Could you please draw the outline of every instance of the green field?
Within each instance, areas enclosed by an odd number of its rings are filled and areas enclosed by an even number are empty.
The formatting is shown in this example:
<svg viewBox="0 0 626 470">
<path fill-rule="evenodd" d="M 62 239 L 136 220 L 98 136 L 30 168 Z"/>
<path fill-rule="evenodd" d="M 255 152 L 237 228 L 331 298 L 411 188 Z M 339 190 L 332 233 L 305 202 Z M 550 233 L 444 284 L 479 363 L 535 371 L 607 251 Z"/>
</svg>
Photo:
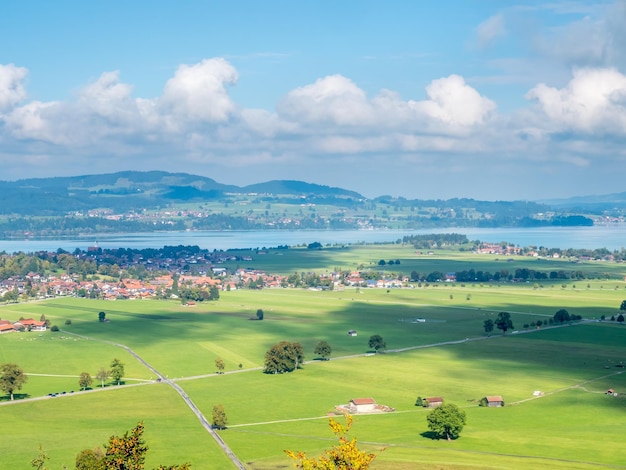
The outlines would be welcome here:
<svg viewBox="0 0 626 470">
<path fill-rule="evenodd" d="M 314 454 L 333 444 L 327 418 L 336 406 L 357 397 L 370 397 L 397 410 L 392 413 L 356 416 L 352 432 L 362 447 L 373 450 L 385 449 L 374 462 L 373 469 L 561 468 L 626 468 L 626 457 L 621 450 L 626 404 L 626 379 L 621 362 L 626 360 L 626 327 L 612 322 L 591 321 L 557 328 L 523 329 L 521 325 L 547 319 L 562 307 L 589 320 L 616 314 L 626 292 L 623 281 L 612 279 L 548 284 L 436 285 L 399 289 L 354 289 L 319 291 L 296 289 L 237 290 L 221 293 L 220 301 L 189 307 L 166 301 L 103 301 L 66 298 L 0 307 L 2 319 L 45 316 L 65 332 L 13 333 L 0 336 L 0 363 L 17 362 L 30 376 L 18 398 L 42 398 L 11 403 L 3 396 L 0 411 L 4 432 L 0 442 L 1 468 L 28 469 L 41 444 L 51 457 L 49 468 L 73 467 L 77 452 L 104 444 L 110 434 L 121 434 L 143 419 L 149 448 L 147 466 L 190 462 L 195 469 L 229 469 L 233 467 L 179 396 L 119 345 L 128 346 L 162 374 L 178 383 L 210 420 L 213 405 L 224 404 L 230 426 L 219 434 L 250 469 L 291 468 L 283 449 L 305 450 Z M 439 396 L 466 409 L 468 422 L 459 439 L 451 442 L 432 440 L 426 434 L 426 409 L 414 407 L 416 396 Z M 308 360 L 314 360 L 313 348 L 324 338 L 333 347 L 332 361 L 311 361 L 292 374 L 271 376 L 262 373 L 263 357 L 272 344 L 282 340 L 302 342 Z M 272 257 L 290 260 L 284 272 L 306 268 L 306 263 L 328 269 L 333 261 L 346 265 L 364 262 L 364 257 L 397 259 L 404 248 L 395 246 L 347 251 L 352 260 L 320 260 L 310 251 L 308 261 L 291 254 Z M 78 393 L 78 375 L 84 371 L 94 374 L 117 356 L 126 364 L 125 384 Z M 503 310 L 511 313 L 516 332 L 485 337 L 482 322 Z M 507 406 L 498 410 L 476 406 L 484 395 L 503 395 Z M 372 334 L 380 334 L 387 342 L 387 353 L 371 355 L 367 343 Z M 216 375 L 214 361 L 220 356 L 226 364 L 226 374 Z M 597 268 L 618 274 L 620 265 L 606 265 Z M 266 313 L 263 321 L 251 320 L 259 307 Z M 110 323 L 98 323 L 98 311 L 105 311 Z M 619 397 L 605 395 L 608 388 L 617 390 Z M 355 338 L 345 334 L 350 328 L 359 331 Z M 402 269 L 417 269 L 403 259 Z M 47 394 L 63 392 L 67 394 L 51 398 Z"/>
</svg>

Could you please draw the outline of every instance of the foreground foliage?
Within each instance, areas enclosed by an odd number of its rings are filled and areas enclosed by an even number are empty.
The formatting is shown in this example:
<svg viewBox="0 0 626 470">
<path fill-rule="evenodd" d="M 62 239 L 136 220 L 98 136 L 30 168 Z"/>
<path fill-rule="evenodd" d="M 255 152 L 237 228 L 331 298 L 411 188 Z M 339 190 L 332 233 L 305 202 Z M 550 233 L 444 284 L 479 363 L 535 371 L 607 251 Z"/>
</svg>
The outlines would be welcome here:
<svg viewBox="0 0 626 470">
<path fill-rule="evenodd" d="M 76 458 L 76 469 L 81 470 L 143 470 L 148 447 L 143 439 L 144 426 L 143 422 L 139 422 L 135 428 L 121 436 L 114 435 L 110 437 L 103 454 L 102 449 L 86 449 L 80 452 Z M 160 465 L 154 470 L 190 470 L 190 464 L 183 464 L 181 465 L 166 466 Z"/>
<path fill-rule="evenodd" d="M 329 449 L 325 450 L 320 457 L 308 457 L 305 452 L 297 451 L 285 450 L 285 453 L 296 462 L 296 467 L 306 470 L 320 469 L 321 470 L 368 470 L 372 461 L 376 458 L 376 454 L 366 452 L 358 449 L 356 438 L 348 439 L 347 434 L 351 428 L 353 419 L 350 415 L 345 415 L 346 425 L 344 426 L 336 421 L 332 418 L 329 419 L 329 425 L 332 431 L 339 440 L 338 444 Z"/>
</svg>

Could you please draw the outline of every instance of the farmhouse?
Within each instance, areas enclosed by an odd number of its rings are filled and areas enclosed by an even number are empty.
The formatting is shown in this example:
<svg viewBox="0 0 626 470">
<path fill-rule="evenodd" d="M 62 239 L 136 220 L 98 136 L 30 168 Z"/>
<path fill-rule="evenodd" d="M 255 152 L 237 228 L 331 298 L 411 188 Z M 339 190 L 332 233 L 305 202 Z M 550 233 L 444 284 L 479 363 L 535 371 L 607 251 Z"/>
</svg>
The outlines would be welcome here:
<svg viewBox="0 0 626 470">
<path fill-rule="evenodd" d="M 16 331 L 14 326 L 8 321 L 4 320 L 0 320 L 0 334 L 5 333 L 12 332 Z"/>
<path fill-rule="evenodd" d="M 37 321 L 31 318 L 27 319 L 20 320 L 14 323 L 15 329 L 25 329 L 29 331 L 46 331 L 46 321 Z"/>
<path fill-rule="evenodd" d="M 487 404 L 488 407 L 500 407 L 504 406 L 504 401 L 502 397 L 500 396 L 487 396 L 485 397 Z"/>
<path fill-rule="evenodd" d="M 425 407 L 432 408 L 438 407 L 442 405 L 443 403 L 443 398 L 441 397 L 428 397 L 423 399 L 424 403 L 425 403 Z"/>
<path fill-rule="evenodd" d="M 358 413 L 371 412 L 376 409 L 376 401 L 372 398 L 356 398 L 349 401 L 349 409 L 350 413 Z"/>
</svg>

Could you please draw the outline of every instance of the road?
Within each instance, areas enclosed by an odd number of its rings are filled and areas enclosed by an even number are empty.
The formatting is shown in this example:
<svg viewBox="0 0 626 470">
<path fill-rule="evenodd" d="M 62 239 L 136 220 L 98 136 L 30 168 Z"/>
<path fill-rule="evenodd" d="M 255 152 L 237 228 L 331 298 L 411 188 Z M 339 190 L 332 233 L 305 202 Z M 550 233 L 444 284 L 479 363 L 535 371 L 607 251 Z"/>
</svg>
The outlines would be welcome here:
<svg viewBox="0 0 626 470">
<path fill-rule="evenodd" d="M 108 341 L 101 340 L 65 331 L 63 333 L 72 335 L 90 340 L 102 342 L 116 346 L 125 350 L 159 378 L 161 382 L 169 385 L 178 393 L 196 416 L 205 429 L 217 443 L 223 451 L 233 463 L 236 467 L 242 470 L 248 469 L 237 457 L 219 435 L 212 427 L 204 415 L 191 399 L 178 384 L 164 376 L 157 370 L 129 347 L 125 345 Z"/>
</svg>

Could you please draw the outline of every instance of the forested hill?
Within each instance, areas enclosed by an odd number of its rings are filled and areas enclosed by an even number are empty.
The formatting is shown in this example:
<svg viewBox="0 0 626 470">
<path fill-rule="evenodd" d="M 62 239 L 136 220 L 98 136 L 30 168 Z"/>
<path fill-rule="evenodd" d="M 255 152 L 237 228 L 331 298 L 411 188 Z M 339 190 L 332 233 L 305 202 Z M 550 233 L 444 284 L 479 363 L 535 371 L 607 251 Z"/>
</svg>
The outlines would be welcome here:
<svg viewBox="0 0 626 470">
<path fill-rule="evenodd" d="M 114 211 L 140 210 L 168 206 L 179 202 L 212 200 L 231 201 L 236 194 L 270 194 L 292 196 L 296 198 L 308 197 L 321 198 L 352 198 L 358 200 L 365 200 L 363 196 L 353 191 L 297 181 L 273 181 L 242 187 L 220 183 L 210 178 L 186 173 L 171 173 L 159 171 L 140 172 L 128 171 L 109 174 L 25 179 L 12 182 L 0 181 L 0 191 L 3 195 L 3 203 L 0 207 L 0 213 L 10 215 L 64 215 L 69 212 L 108 208 Z"/>
<path fill-rule="evenodd" d="M 607 211 L 586 211 L 558 208 L 532 201 L 479 201 L 467 198 L 444 200 L 412 200 L 400 197 L 385 196 L 369 199 L 354 191 L 299 181 L 278 180 L 241 187 L 223 184 L 207 177 L 183 173 L 127 171 L 110 174 L 26 179 L 13 182 L 0 181 L 0 238 L 31 236 L 50 236 L 118 232 L 169 230 L 206 230 L 347 229 L 380 228 L 413 229 L 437 227 L 519 227 L 593 225 L 594 219 L 601 220 L 611 217 L 623 221 L 624 204 Z"/>
</svg>

